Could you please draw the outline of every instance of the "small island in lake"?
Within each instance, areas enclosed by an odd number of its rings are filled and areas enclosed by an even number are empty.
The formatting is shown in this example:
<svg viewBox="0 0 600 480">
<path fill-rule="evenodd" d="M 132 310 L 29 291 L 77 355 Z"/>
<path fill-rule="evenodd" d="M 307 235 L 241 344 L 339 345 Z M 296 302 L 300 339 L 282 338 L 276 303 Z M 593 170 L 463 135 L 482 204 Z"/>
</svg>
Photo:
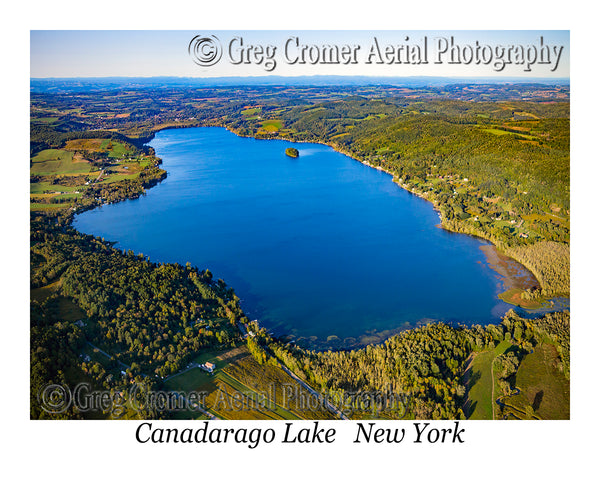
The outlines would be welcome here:
<svg viewBox="0 0 600 480">
<path fill-rule="evenodd" d="M 285 150 L 285 154 L 290 157 L 294 158 L 298 158 L 299 154 L 299 151 L 295 148 L 288 148 Z"/>
</svg>

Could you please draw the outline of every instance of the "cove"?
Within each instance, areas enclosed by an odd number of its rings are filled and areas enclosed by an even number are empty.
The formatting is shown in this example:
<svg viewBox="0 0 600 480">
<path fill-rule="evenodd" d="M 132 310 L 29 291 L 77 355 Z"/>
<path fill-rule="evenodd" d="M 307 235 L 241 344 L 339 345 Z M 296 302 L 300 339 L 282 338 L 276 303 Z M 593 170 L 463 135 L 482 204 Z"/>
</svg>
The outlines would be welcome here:
<svg viewBox="0 0 600 480">
<path fill-rule="evenodd" d="M 73 224 L 79 231 L 117 242 L 116 247 L 148 255 L 152 261 L 187 263 L 208 269 L 235 289 L 246 314 L 277 335 L 286 335 L 300 343 L 317 348 L 352 347 L 377 341 L 401 330 L 434 321 L 468 324 L 496 323 L 511 306 L 498 299 L 503 283 L 502 275 L 491 268 L 481 247 L 489 242 L 438 228 L 439 217 L 430 203 L 394 185 L 389 174 L 366 166 L 324 145 L 240 137 L 221 127 L 160 130 L 151 143 L 169 176 L 138 199 L 103 206 L 76 216 Z M 298 159 L 284 155 L 289 146 L 299 150 Z"/>
</svg>

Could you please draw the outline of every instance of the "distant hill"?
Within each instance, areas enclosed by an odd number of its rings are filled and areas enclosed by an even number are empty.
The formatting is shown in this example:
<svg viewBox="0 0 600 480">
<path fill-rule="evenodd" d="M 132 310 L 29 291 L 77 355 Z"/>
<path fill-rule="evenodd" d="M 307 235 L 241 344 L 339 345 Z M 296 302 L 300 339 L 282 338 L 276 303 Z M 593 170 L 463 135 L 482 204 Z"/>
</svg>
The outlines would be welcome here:
<svg viewBox="0 0 600 480">
<path fill-rule="evenodd" d="M 424 76 L 402 77 L 368 76 L 302 76 L 286 77 L 282 76 L 222 77 L 199 78 L 191 77 L 104 77 L 58 78 L 30 78 L 30 91 L 36 93 L 64 93 L 74 91 L 92 91 L 137 88 L 158 88 L 240 86 L 280 85 L 289 86 L 323 86 L 334 85 L 338 86 L 379 85 L 410 87 L 426 87 L 468 83 L 487 84 L 503 84 L 510 83 L 556 85 L 570 85 L 570 78 L 512 77 L 432 77 Z"/>
</svg>

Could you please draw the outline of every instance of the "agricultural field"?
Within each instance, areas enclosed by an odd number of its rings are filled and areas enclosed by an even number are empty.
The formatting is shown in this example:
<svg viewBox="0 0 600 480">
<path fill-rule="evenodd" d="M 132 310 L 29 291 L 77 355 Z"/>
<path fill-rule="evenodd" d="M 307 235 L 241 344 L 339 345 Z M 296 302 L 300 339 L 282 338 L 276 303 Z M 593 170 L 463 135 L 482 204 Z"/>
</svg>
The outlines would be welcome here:
<svg viewBox="0 0 600 480">
<path fill-rule="evenodd" d="M 151 165 L 150 158 L 135 151 L 133 146 L 115 140 L 99 138 L 69 139 L 61 149 L 44 149 L 31 158 L 30 174 L 32 178 L 30 185 L 30 210 L 35 211 L 57 211 L 61 209 L 73 207 L 84 195 L 89 185 L 110 184 L 127 180 L 138 180 L 140 172 Z"/>
<path fill-rule="evenodd" d="M 59 119 L 59 117 L 53 117 L 50 116 L 46 117 L 39 117 L 31 118 L 31 122 L 34 124 L 38 123 L 43 124 L 51 124 L 57 122 Z"/>
<path fill-rule="evenodd" d="M 31 159 L 31 166 L 30 171 L 32 175 L 73 175 L 86 174 L 91 171 L 91 166 L 88 161 L 81 159 L 76 159 L 73 152 L 56 149 L 48 149 L 40 152 Z"/>
<path fill-rule="evenodd" d="M 261 112 L 261 109 L 259 108 L 247 108 L 243 110 L 240 113 L 246 117 L 252 117 L 256 115 Z"/>
<path fill-rule="evenodd" d="M 520 139 L 532 140 L 536 140 L 538 137 L 525 133 L 510 131 L 505 130 L 496 128 L 487 128 L 482 131 L 495 135 L 508 135 L 515 136 Z"/>
<path fill-rule="evenodd" d="M 272 419 L 333 418 L 332 414 L 310 401 L 313 397 L 278 366 L 270 364 L 258 364 L 246 347 L 242 346 L 223 352 L 206 352 L 194 359 L 193 363 L 202 363 L 210 361 L 216 365 L 215 372 L 211 374 L 198 367 L 193 367 L 166 380 L 165 387 L 171 391 L 186 392 L 197 391 L 205 394 L 205 408 L 211 413 L 219 418 L 228 419 Z M 189 414 L 195 419 L 197 414 Z"/>
<path fill-rule="evenodd" d="M 34 195 L 43 194 L 48 194 L 55 193 L 59 191 L 62 193 L 74 193 L 79 190 L 82 186 L 74 185 L 55 184 L 45 181 L 39 181 L 41 182 L 31 183 L 30 186 L 30 194 Z"/>
<path fill-rule="evenodd" d="M 262 128 L 268 132 L 275 132 L 279 131 L 282 127 L 282 121 L 280 120 L 267 120 L 262 122 Z"/>
<path fill-rule="evenodd" d="M 66 143 L 65 150 L 80 152 L 84 155 L 91 152 L 103 153 L 107 155 L 108 158 L 115 159 L 122 159 L 127 156 L 135 154 L 131 146 L 115 140 L 97 138 L 95 139 L 78 139 L 70 140 Z"/>
</svg>

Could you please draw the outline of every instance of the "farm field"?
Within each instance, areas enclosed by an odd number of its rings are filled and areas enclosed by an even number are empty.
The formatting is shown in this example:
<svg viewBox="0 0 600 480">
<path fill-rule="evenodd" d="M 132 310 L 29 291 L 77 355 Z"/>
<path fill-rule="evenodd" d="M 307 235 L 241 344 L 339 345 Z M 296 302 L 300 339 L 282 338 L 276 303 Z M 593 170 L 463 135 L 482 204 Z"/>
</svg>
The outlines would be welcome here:
<svg viewBox="0 0 600 480">
<path fill-rule="evenodd" d="M 30 159 L 30 174 L 32 178 L 30 185 L 30 211 L 55 211 L 72 207 L 85 196 L 88 186 L 102 184 L 108 185 L 127 180 L 137 180 L 140 176 L 140 172 L 151 165 L 151 160 L 135 151 L 134 147 L 125 143 L 104 138 L 69 139 L 61 149 L 44 149 Z"/>
<path fill-rule="evenodd" d="M 507 341 L 502 341 L 494 349 L 487 350 L 474 354 L 469 369 L 467 370 L 468 382 L 468 412 L 465 413 L 469 419 L 483 420 L 488 419 L 493 419 L 494 400 L 492 397 L 495 379 L 491 368 L 496 357 L 504 353 L 512 345 Z"/>
<path fill-rule="evenodd" d="M 329 412 L 312 402 L 310 394 L 285 372 L 276 366 L 268 364 L 259 365 L 249 352 L 246 346 L 242 346 L 223 353 L 206 352 L 194 359 L 193 363 L 203 363 L 209 361 L 216 365 L 216 370 L 212 375 L 197 367 L 192 368 L 167 380 L 164 385 L 169 390 L 181 392 L 197 391 L 205 393 L 205 408 L 219 418 L 228 419 L 288 419 L 334 418 Z M 190 413 L 191 417 L 196 418 L 196 413 Z M 178 417 L 187 418 L 180 413 Z"/>
<path fill-rule="evenodd" d="M 60 174 L 64 175 L 83 174 L 88 174 L 91 170 L 90 163 L 84 160 L 80 161 L 75 160 L 73 152 L 57 149 L 47 149 L 40 152 L 31 159 L 32 164 L 30 170 L 32 175 L 53 175 Z"/>
<path fill-rule="evenodd" d="M 267 120 L 262 122 L 262 128 L 267 131 L 270 132 L 275 132 L 279 131 L 282 127 L 282 122 L 279 120 Z"/>
</svg>

